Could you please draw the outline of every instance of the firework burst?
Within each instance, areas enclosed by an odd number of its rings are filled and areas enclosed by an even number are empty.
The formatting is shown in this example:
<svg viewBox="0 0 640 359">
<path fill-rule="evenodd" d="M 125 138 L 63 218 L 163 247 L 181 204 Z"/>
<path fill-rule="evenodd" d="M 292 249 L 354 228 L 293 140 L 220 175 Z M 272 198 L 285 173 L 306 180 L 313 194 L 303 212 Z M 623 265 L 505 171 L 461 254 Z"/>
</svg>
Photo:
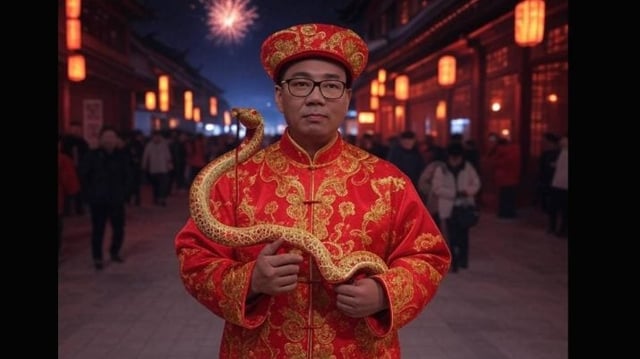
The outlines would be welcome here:
<svg viewBox="0 0 640 359">
<path fill-rule="evenodd" d="M 207 22 L 210 30 L 210 36 L 218 44 L 230 44 L 239 43 L 245 37 L 251 26 L 258 17 L 257 6 L 249 7 L 249 0 L 200 0 L 206 9 L 208 14 L 208 18 Z"/>
</svg>

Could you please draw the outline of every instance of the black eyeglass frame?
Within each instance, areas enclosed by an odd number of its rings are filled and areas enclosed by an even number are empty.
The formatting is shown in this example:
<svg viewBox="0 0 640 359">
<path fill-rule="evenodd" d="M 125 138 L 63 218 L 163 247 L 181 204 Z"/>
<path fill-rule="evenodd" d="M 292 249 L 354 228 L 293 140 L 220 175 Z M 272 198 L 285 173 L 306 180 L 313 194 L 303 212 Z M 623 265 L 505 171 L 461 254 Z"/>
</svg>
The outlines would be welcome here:
<svg viewBox="0 0 640 359">
<path fill-rule="evenodd" d="M 280 81 L 280 87 L 287 83 L 287 90 L 291 96 L 302 98 L 309 96 L 313 92 L 316 87 L 318 87 L 322 96 L 327 99 L 339 99 L 343 97 L 346 90 L 347 86 L 346 82 L 340 80 L 334 79 L 327 79 L 319 81 L 315 81 L 311 79 L 307 78 L 298 77 L 294 77 L 289 79 Z M 297 95 L 292 92 L 288 83 L 294 80 L 302 80 L 311 82 L 314 85 L 310 87 L 309 92 L 305 95 Z M 322 83 L 326 82 L 337 82 L 343 85 L 342 91 L 340 95 L 336 97 L 329 97 L 324 94 L 322 84 Z"/>
</svg>

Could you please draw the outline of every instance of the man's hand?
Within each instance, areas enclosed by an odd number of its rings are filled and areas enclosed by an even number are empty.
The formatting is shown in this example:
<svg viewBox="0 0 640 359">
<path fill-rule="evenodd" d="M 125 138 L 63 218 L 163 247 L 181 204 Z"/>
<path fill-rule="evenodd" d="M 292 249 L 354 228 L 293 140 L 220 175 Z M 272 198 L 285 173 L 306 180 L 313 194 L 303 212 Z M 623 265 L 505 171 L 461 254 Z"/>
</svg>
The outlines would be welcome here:
<svg viewBox="0 0 640 359">
<path fill-rule="evenodd" d="M 337 294 L 337 308 L 349 317 L 358 318 L 366 317 L 388 308 L 388 301 L 385 292 L 380 283 L 373 279 L 369 278 L 357 279 L 353 284 L 343 284 L 336 286 L 335 290 Z"/>
<path fill-rule="evenodd" d="M 275 295 L 291 291 L 297 286 L 297 275 L 299 271 L 299 263 L 303 262 L 303 257 L 297 254 L 288 253 L 282 254 L 276 254 L 277 250 L 283 244 L 283 239 L 279 239 L 266 245 L 259 254 L 252 274 L 249 298 L 259 294 Z"/>
</svg>

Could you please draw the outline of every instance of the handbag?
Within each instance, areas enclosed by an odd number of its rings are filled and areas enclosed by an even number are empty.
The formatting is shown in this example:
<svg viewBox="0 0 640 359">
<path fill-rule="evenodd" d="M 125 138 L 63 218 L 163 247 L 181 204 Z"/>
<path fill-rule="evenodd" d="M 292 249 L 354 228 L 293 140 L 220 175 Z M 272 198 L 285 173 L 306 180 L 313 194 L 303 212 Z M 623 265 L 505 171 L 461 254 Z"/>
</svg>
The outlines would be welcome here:
<svg viewBox="0 0 640 359">
<path fill-rule="evenodd" d="M 451 217 L 456 226 L 463 228 L 469 228 L 474 226 L 478 223 L 479 219 L 479 211 L 475 205 L 464 205 L 460 206 L 454 206 L 453 208 Z"/>
<path fill-rule="evenodd" d="M 479 211 L 477 207 L 473 204 L 461 204 L 463 205 L 454 206 L 452 210 L 451 218 L 455 225 L 461 228 L 467 229 L 473 227 L 478 223 L 479 219 Z M 456 186 L 456 192 L 457 190 L 457 180 L 454 179 Z"/>
</svg>

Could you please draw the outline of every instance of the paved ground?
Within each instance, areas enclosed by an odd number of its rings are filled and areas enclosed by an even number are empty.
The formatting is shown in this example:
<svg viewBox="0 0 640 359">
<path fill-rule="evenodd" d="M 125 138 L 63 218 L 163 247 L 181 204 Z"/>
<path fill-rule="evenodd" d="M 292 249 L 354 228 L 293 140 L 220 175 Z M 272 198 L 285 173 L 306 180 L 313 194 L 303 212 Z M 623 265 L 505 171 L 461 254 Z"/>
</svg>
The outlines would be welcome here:
<svg viewBox="0 0 640 359">
<path fill-rule="evenodd" d="M 58 271 L 58 357 L 64 359 L 208 359 L 217 358 L 222 321 L 208 312 L 186 293 L 178 277 L 177 259 L 174 254 L 173 238 L 188 216 L 186 193 L 170 196 L 167 207 L 151 206 L 147 189 L 142 207 L 128 207 L 126 237 L 123 252 L 126 262 L 122 264 L 107 262 L 103 272 L 95 272 L 90 257 L 88 216 L 67 218 L 62 261 Z M 404 359 L 568 359 L 568 302 L 567 241 L 544 233 L 544 217 L 534 209 L 523 209 L 519 220 L 506 221 L 496 219 L 494 213 L 483 213 L 480 224 L 472 230 L 470 257 L 470 268 L 446 277 L 437 295 L 421 316 L 400 331 Z"/>
</svg>

